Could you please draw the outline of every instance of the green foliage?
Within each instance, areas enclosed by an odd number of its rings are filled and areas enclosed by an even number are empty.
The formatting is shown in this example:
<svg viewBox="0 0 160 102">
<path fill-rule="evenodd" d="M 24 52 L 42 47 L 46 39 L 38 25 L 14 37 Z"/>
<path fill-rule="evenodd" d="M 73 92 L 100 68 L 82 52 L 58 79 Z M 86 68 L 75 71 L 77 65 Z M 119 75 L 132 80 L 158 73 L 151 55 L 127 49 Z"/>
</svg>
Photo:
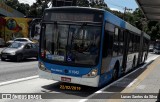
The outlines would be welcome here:
<svg viewBox="0 0 160 102">
<path fill-rule="evenodd" d="M 89 7 L 89 1 L 87 0 L 77 0 L 77 6 L 88 7 Z"/>
<path fill-rule="evenodd" d="M 20 12 L 24 14 L 25 15 L 27 15 L 30 8 L 31 7 L 27 4 L 21 3 L 20 4 L 18 0 L 6 0 L 5 2 L 6 4 L 14 9 L 15 9 Z"/>
<path fill-rule="evenodd" d="M 159 23 L 156 21 L 152 21 L 146 20 L 142 12 L 138 7 L 135 11 L 132 12 L 134 13 L 126 12 L 125 14 L 117 11 L 110 11 L 121 18 L 122 18 L 126 19 L 124 20 L 128 22 L 139 29 L 142 30 L 151 36 L 151 40 L 155 41 L 156 39 L 160 39 L 160 23 Z"/>
<path fill-rule="evenodd" d="M 150 21 L 146 20 L 141 10 L 138 7 L 135 11 L 131 12 L 133 13 L 127 12 L 125 14 L 118 11 L 113 11 L 108 8 L 106 3 L 103 2 L 103 0 L 77 0 L 77 6 L 90 7 L 98 8 L 102 8 L 109 11 L 128 22 L 134 26 L 135 26 L 139 29 L 144 31 L 150 35 L 152 40 L 160 39 L 160 23 L 156 21 Z M 11 7 L 19 11 L 27 16 L 34 17 L 41 17 L 44 10 L 44 9 L 48 7 L 47 5 L 50 0 L 37 0 L 35 1 L 37 2 L 30 6 L 27 4 L 21 3 L 20 4 L 18 0 L 6 0 L 5 3 Z"/>
</svg>

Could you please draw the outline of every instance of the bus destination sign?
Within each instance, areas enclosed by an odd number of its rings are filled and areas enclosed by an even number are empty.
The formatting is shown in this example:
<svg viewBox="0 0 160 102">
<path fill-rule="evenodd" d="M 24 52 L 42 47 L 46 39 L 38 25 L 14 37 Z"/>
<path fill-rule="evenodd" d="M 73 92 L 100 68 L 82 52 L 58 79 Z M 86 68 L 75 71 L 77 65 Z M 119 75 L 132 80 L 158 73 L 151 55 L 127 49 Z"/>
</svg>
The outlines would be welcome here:
<svg viewBox="0 0 160 102">
<path fill-rule="evenodd" d="M 96 14 L 92 14 L 80 13 L 53 13 L 49 14 L 51 13 L 46 13 L 45 16 L 45 20 L 56 21 L 81 21 L 92 22 L 101 21 L 102 17 L 102 15 L 100 15 L 98 16 L 99 20 L 98 21 L 97 16 L 94 15 Z"/>
</svg>

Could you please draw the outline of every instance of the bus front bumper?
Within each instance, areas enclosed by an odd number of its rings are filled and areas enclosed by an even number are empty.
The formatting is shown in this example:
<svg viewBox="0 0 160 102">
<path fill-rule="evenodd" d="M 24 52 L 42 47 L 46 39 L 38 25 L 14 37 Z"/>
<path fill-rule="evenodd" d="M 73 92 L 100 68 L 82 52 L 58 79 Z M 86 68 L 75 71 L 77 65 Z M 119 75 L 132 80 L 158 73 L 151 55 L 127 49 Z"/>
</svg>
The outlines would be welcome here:
<svg viewBox="0 0 160 102">
<path fill-rule="evenodd" d="M 99 76 L 93 77 L 95 78 L 90 78 L 76 77 L 69 76 L 56 74 L 47 72 L 40 70 L 39 71 L 39 77 L 42 78 L 52 80 L 60 81 L 64 82 L 60 79 L 63 77 L 69 78 L 72 80 L 68 83 L 73 83 L 83 85 L 94 87 L 98 87 L 99 81 Z"/>
</svg>

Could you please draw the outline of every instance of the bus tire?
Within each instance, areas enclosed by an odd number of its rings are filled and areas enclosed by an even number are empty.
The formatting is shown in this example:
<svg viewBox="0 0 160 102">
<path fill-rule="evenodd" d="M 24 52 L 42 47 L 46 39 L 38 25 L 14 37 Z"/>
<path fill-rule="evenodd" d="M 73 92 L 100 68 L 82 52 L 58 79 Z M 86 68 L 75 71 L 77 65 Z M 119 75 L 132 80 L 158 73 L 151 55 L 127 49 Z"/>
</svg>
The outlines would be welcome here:
<svg viewBox="0 0 160 102">
<path fill-rule="evenodd" d="M 136 66 L 136 59 L 135 56 L 132 64 L 132 68 L 133 70 Z"/>
<path fill-rule="evenodd" d="M 112 81 L 114 81 L 118 79 L 118 65 L 117 62 L 113 70 L 112 77 Z"/>
<path fill-rule="evenodd" d="M 147 58 L 147 55 L 145 54 L 144 60 L 143 62 L 144 64 Z"/>
</svg>

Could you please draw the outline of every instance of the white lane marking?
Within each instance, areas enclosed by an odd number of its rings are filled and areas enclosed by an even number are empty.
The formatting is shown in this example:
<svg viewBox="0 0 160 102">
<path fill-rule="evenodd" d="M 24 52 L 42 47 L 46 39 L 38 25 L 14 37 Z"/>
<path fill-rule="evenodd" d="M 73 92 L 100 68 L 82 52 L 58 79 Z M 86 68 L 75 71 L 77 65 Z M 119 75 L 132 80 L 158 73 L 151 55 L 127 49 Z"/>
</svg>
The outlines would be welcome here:
<svg viewBox="0 0 160 102">
<path fill-rule="evenodd" d="M 146 86 L 147 85 L 139 85 L 135 88 L 143 90 Z"/>
<path fill-rule="evenodd" d="M 95 93 L 102 93 L 104 91 L 98 90 L 100 91 L 96 91 Z"/>
<path fill-rule="evenodd" d="M 40 77 L 38 75 L 36 76 L 34 76 L 23 78 L 18 79 L 4 82 L 1 82 L 0 85 L 1 86 L 14 83 L 28 80 L 34 79 Z"/>
<path fill-rule="evenodd" d="M 92 97 L 97 93 L 103 92 L 103 90 L 104 90 L 115 84 L 120 81 L 132 74 L 141 68 L 142 68 L 148 65 L 149 63 L 150 65 L 150 61 L 151 62 L 160 56 L 157 56 L 153 58 L 151 60 L 151 58 L 145 62 L 147 62 L 147 63 L 143 65 L 145 66 L 140 67 L 126 75 L 115 81 L 103 88 L 97 91 L 86 98 L 79 101 L 80 102 L 84 102 L 91 98 Z"/>
<path fill-rule="evenodd" d="M 80 100 L 79 102 L 85 102 L 86 101 L 95 95 L 95 93 L 103 92 L 103 89 L 104 91 L 107 87 L 108 88 L 113 85 L 122 80 L 126 77 L 137 71 L 139 68 L 135 70 L 126 75 L 115 81 L 103 88 L 97 91 L 89 96 L 85 99 Z"/>
<path fill-rule="evenodd" d="M 149 57 L 146 62 L 147 63 L 149 64 L 157 58 L 160 56 L 151 56 L 153 57 Z M 143 68 L 141 69 L 145 68 L 147 65 L 148 64 L 144 64 L 144 65 L 139 68 Z"/>
<path fill-rule="evenodd" d="M 131 87 L 137 80 L 138 79 L 134 79 L 127 87 Z"/>
</svg>

